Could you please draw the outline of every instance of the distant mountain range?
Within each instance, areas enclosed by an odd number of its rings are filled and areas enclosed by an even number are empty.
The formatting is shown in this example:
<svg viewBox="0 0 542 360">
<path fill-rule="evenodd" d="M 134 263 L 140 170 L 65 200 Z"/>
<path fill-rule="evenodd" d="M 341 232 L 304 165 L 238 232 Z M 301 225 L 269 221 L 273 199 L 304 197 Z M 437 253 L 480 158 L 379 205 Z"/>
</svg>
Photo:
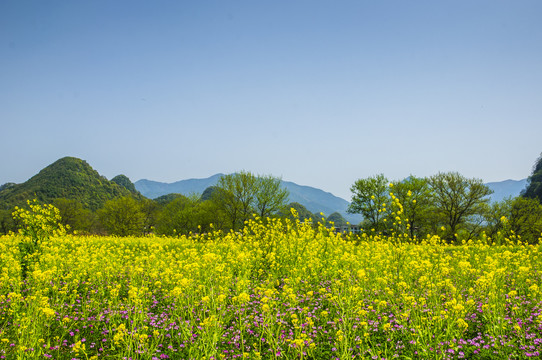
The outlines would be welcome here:
<svg viewBox="0 0 542 360">
<path fill-rule="evenodd" d="M 497 182 L 491 182 L 484 184 L 495 192 L 490 196 L 492 202 L 500 201 L 508 197 L 514 197 L 519 196 L 522 190 L 526 189 L 527 183 L 527 179 L 520 180 L 508 180 Z"/>
<path fill-rule="evenodd" d="M 172 183 L 159 182 L 145 179 L 139 180 L 134 183 L 136 190 L 146 197 L 152 199 L 168 194 L 175 193 L 186 195 L 193 193 L 201 194 L 208 187 L 216 185 L 223 174 L 215 174 L 215 175 L 202 179 L 194 179 L 182 180 Z"/>
</svg>

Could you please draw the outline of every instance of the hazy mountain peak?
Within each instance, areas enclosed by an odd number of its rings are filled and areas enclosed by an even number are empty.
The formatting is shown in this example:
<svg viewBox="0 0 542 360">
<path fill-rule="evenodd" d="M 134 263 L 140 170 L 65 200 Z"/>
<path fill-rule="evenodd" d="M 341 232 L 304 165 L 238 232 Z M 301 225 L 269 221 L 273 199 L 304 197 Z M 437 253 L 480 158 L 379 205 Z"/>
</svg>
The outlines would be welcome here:
<svg viewBox="0 0 542 360">
<path fill-rule="evenodd" d="M 485 184 L 494 192 L 490 197 L 492 202 L 500 201 L 508 197 L 515 197 L 520 195 L 521 191 L 525 189 L 527 184 L 527 179 L 515 180 L 509 179 L 504 181 L 496 182 L 490 182 Z"/>
</svg>

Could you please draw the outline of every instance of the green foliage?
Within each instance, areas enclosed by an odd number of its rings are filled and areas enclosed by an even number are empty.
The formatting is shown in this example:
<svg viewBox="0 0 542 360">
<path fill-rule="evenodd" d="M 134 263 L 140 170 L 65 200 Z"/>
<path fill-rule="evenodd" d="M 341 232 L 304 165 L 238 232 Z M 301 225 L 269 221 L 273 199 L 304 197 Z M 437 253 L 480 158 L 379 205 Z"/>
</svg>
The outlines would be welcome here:
<svg viewBox="0 0 542 360">
<path fill-rule="evenodd" d="M 539 243 L 542 233 L 542 206 L 538 200 L 529 198 L 519 197 L 514 198 L 509 198 L 502 201 L 491 204 L 488 208 L 485 216 L 486 228 L 486 234 L 491 238 L 495 239 L 509 234 L 513 235 L 523 242 L 531 244 Z"/>
<path fill-rule="evenodd" d="M 193 216 L 192 209 L 197 202 L 185 196 L 181 195 L 167 203 L 160 211 L 157 217 L 156 232 L 160 234 L 171 236 L 190 232 L 193 227 Z"/>
<path fill-rule="evenodd" d="M 59 210 L 51 204 L 41 205 L 36 199 L 27 202 L 29 209 L 20 208 L 16 207 L 13 213 L 13 217 L 19 225 L 19 233 L 23 236 L 18 244 L 20 253 L 20 263 L 23 280 L 26 280 L 27 274 L 34 262 L 38 261 L 42 243 L 53 236 L 62 236 L 66 234 L 66 227 L 61 224 L 61 218 Z"/>
<path fill-rule="evenodd" d="M 485 224 L 485 228 L 484 230 L 487 236 L 491 238 L 496 238 L 501 235 L 501 231 L 508 231 L 508 229 L 505 229 L 503 218 L 507 220 L 510 219 L 511 213 L 512 204 L 514 199 L 510 198 L 506 198 L 506 199 L 488 204 L 485 211 L 483 216 Z"/>
<path fill-rule="evenodd" d="M 243 227 L 245 222 L 251 217 L 254 212 L 252 205 L 255 199 L 256 185 L 256 177 L 250 172 L 241 171 L 235 174 L 225 175 L 220 178 L 217 186 L 218 190 L 213 195 L 213 199 L 226 214 L 230 220 L 230 226 L 233 230 L 237 230 Z"/>
<path fill-rule="evenodd" d="M 538 199 L 539 202 L 542 202 L 542 153 L 535 163 L 531 174 L 528 179 L 528 184 L 526 189 L 522 195 L 527 198 Z"/>
<path fill-rule="evenodd" d="M 7 234 L 11 232 L 15 232 L 17 229 L 16 224 L 12 216 L 13 210 L 10 210 L 0 209 L 0 234 Z"/>
<path fill-rule="evenodd" d="M 152 233 L 157 221 L 156 218 L 158 213 L 160 209 L 160 205 L 156 202 L 150 199 L 143 198 L 138 200 L 139 203 L 144 216 L 143 226 L 143 230 L 144 234 L 148 234 Z"/>
<path fill-rule="evenodd" d="M 102 209 L 97 212 L 101 223 L 108 232 L 113 235 L 124 236 L 134 235 L 135 236 L 143 234 L 145 231 L 147 215 L 144 209 L 144 203 L 137 200 L 130 196 L 126 196 L 116 199 L 107 201 Z"/>
<path fill-rule="evenodd" d="M 342 227 L 347 225 L 347 221 L 346 220 L 340 213 L 336 212 L 334 212 L 327 217 L 326 222 L 331 223 L 331 222 L 337 227 Z"/>
<path fill-rule="evenodd" d="M 13 187 L 17 185 L 16 183 L 9 182 L 7 183 L 6 183 L 0 186 L 0 192 L 4 190 L 6 190 Z"/>
<path fill-rule="evenodd" d="M 408 227 L 409 236 L 412 238 L 416 237 L 420 238 L 427 234 L 431 233 L 431 215 L 434 211 L 433 200 L 433 193 L 426 178 L 418 178 L 412 175 L 402 181 L 393 184 L 393 192 L 403 207 L 404 217 Z"/>
<path fill-rule="evenodd" d="M 281 186 L 281 178 L 277 178 L 270 175 L 261 175 L 256 178 L 256 183 L 255 202 L 254 207 L 260 217 L 264 218 L 269 217 L 277 213 L 284 208 L 289 196 L 289 191 Z"/>
<path fill-rule="evenodd" d="M 353 194 L 349 212 L 362 214 L 365 218 L 360 226 L 371 233 L 394 234 L 405 234 L 411 239 L 421 239 L 430 234 L 439 234 L 449 242 L 456 241 L 460 238 L 466 240 L 480 235 L 487 222 L 489 195 L 493 192 L 478 179 L 468 179 L 455 172 L 437 174 L 429 178 L 419 178 L 412 176 L 390 185 L 384 175 L 379 175 L 365 179 L 358 180 L 351 188 Z"/>
<path fill-rule="evenodd" d="M 351 188 L 353 194 L 351 203 L 347 211 L 350 213 L 356 213 L 361 214 L 364 218 L 364 227 L 372 229 L 379 232 L 383 231 L 386 227 L 385 221 L 386 213 L 386 207 L 390 201 L 389 195 L 388 179 L 382 174 L 364 179 L 357 180 Z"/>
<path fill-rule="evenodd" d="M 53 204 L 59 211 L 61 218 L 61 223 L 65 226 L 69 227 L 72 231 L 76 232 L 91 233 L 97 220 L 94 213 L 87 209 L 83 208 L 82 204 L 75 200 L 60 198 L 54 200 Z"/>
<path fill-rule="evenodd" d="M 240 229 L 244 226 L 245 222 L 251 218 L 253 214 L 257 213 L 264 216 L 270 216 L 278 213 L 284 206 L 288 197 L 288 191 L 280 187 L 280 179 L 269 176 L 256 176 L 249 172 L 242 171 L 236 174 L 224 175 L 220 178 L 216 188 L 212 192 L 211 199 L 225 215 L 228 222 L 228 227 L 234 230 Z"/>
<path fill-rule="evenodd" d="M 176 199 L 183 197 L 185 197 L 184 195 L 175 193 L 171 193 L 169 194 L 163 195 L 154 199 L 155 202 L 161 206 L 167 205 L 169 203 Z"/>
<path fill-rule="evenodd" d="M 30 239 L 32 243 L 36 245 L 49 238 L 52 236 L 58 236 L 65 235 L 66 231 L 66 227 L 61 222 L 61 218 L 59 210 L 51 204 L 42 205 L 35 199 L 27 202 L 29 209 L 27 209 L 16 207 L 13 213 L 13 217 L 19 223 L 19 233 L 25 237 Z"/>
<path fill-rule="evenodd" d="M 298 219 L 302 223 L 309 220 L 313 220 L 317 221 L 320 216 L 316 217 L 303 205 L 297 202 L 292 202 L 287 205 L 284 209 L 280 211 L 280 216 L 290 219 L 293 223 Z M 297 216 L 293 216 L 293 215 L 290 209 L 294 209 Z"/>
<path fill-rule="evenodd" d="M 211 187 L 207 187 L 203 192 L 201 196 L 201 199 L 202 201 L 211 200 L 214 192 L 218 189 L 216 186 L 209 186 Z"/>
<path fill-rule="evenodd" d="M 532 244 L 538 243 L 542 235 L 542 206 L 537 198 L 535 199 L 518 197 L 511 202 L 509 220 L 510 229 L 525 242 Z"/>
<path fill-rule="evenodd" d="M 483 215 L 489 200 L 488 196 L 493 192 L 479 179 L 468 179 L 456 172 L 449 172 L 447 173 L 439 173 L 429 178 L 429 183 L 434 195 L 435 212 L 444 227 L 444 232 L 443 237 L 449 241 L 457 240 L 457 232 L 466 225 L 469 219 L 474 216 L 479 216 Z"/>
<path fill-rule="evenodd" d="M 183 196 L 177 198 L 170 202 L 161 209 L 157 217 L 156 230 L 157 234 L 162 234 L 170 236 L 193 233 L 205 232 L 209 231 L 212 223 L 222 225 L 220 218 L 220 213 L 214 204 L 210 201 L 200 201 L 200 197 L 196 195 L 192 195 L 188 197 Z"/>
</svg>

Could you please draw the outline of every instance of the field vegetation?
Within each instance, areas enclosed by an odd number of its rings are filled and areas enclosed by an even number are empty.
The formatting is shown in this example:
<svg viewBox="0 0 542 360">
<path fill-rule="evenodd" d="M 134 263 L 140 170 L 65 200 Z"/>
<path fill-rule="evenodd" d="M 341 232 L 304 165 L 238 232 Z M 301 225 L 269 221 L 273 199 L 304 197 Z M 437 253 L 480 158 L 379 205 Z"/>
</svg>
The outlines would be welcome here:
<svg viewBox="0 0 542 360">
<path fill-rule="evenodd" d="M 21 225 L 21 232 L 0 238 L 0 359 L 219 359 L 448 359 L 539 358 L 542 348 L 541 256 L 538 245 L 523 243 L 507 227 L 507 218 L 500 219 L 504 230 L 493 238 L 481 237 L 458 246 L 450 244 L 437 234 L 412 241 L 403 212 L 397 215 L 393 232 L 388 235 L 366 232 L 359 236 L 334 232 L 320 223 L 315 227 L 312 223 L 286 219 L 255 218 L 247 220 L 243 229 L 236 232 L 218 230 L 196 235 L 126 237 L 69 235 L 59 221 L 57 208 L 32 203 L 29 210 L 19 209 L 15 215 Z"/>
</svg>

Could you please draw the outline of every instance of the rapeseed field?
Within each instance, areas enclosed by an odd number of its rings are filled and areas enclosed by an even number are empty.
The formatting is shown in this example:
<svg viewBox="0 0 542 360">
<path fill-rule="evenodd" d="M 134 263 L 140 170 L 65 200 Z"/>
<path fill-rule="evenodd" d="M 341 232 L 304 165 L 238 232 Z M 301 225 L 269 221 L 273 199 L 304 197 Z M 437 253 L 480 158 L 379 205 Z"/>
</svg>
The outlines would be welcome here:
<svg viewBox="0 0 542 360">
<path fill-rule="evenodd" d="M 173 237 L 110 237 L 63 235 L 43 238 L 39 255 L 25 263 L 20 261 L 23 234 L 0 237 L 0 359 L 367 359 L 520 359 L 541 357 L 542 337 L 541 255 L 538 245 L 526 245 L 508 239 L 497 245 L 485 238 L 458 246 L 448 245 L 435 236 L 410 241 L 399 236 L 337 234 L 325 228 L 297 222 L 255 218 L 239 233 L 217 231 L 199 235 Z M 23 278 L 20 264 L 29 266 Z"/>
</svg>

